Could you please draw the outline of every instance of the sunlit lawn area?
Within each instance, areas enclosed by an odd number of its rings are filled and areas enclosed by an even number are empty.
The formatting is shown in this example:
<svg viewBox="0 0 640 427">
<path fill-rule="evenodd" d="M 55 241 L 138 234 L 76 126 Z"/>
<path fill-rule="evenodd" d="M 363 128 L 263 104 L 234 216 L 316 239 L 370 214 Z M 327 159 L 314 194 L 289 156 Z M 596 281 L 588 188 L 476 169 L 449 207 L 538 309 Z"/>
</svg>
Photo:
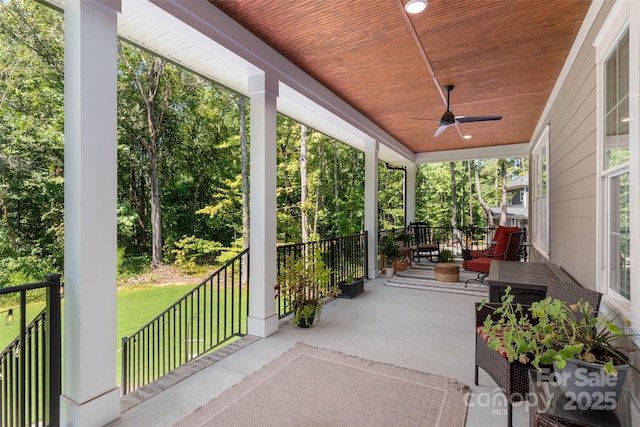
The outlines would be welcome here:
<svg viewBox="0 0 640 427">
<path fill-rule="evenodd" d="M 120 356 L 121 338 L 130 335 L 139 329 L 193 288 L 193 284 L 187 285 L 141 286 L 119 288 L 117 292 L 117 341 L 116 345 L 118 350 L 117 363 L 117 381 L 120 382 L 121 361 Z M 5 325 L 6 313 L 2 313 L 0 320 L 0 349 L 4 349 L 19 333 L 20 315 L 19 310 L 15 308 L 12 325 Z M 34 302 L 27 305 L 26 321 L 27 325 L 44 307 L 44 302 Z M 10 307 L 0 307 L 0 311 L 4 311 Z M 64 298 L 62 302 L 64 308 Z"/>
</svg>

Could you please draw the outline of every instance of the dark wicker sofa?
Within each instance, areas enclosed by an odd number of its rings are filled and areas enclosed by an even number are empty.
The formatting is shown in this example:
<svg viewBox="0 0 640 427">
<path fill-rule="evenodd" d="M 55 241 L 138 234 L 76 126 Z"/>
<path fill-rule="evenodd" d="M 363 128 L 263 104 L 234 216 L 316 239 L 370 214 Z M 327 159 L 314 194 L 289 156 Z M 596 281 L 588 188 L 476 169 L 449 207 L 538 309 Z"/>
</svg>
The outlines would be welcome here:
<svg viewBox="0 0 640 427">
<path fill-rule="evenodd" d="M 476 333 L 475 368 L 475 385 L 478 385 L 478 369 L 482 368 L 497 384 L 507 397 L 508 406 L 507 410 L 508 426 L 512 427 L 512 402 L 525 399 L 529 389 L 528 370 L 533 369 L 531 365 L 522 363 L 518 361 L 511 362 L 497 351 L 490 348 L 481 334 Z M 568 283 L 555 279 L 551 279 L 548 284 L 546 296 L 561 300 L 571 304 L 577 303 L 581 299 L 588 302 L 594 307 L 599 307 L 602 294 L 582 287 L 574 283 Z M 496 303 L 488 303 L 478 312 L 480 303 L 476 303 L 476 330 L 484 325 L 487 316 L 494 314 L 491 308 L 501 305 Z"/>
</svg>

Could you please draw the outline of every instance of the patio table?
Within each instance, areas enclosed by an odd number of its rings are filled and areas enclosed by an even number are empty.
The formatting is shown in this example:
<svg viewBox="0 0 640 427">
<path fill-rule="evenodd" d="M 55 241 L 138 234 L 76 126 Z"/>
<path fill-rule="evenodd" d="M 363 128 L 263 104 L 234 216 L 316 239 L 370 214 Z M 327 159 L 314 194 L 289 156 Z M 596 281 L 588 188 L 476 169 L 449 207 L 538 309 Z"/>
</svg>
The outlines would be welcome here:
<svg viewBox="0 0 640 427">
<path fill-rule="evenodd" d="M 489 289 L 489 300 L 493 303 L 500 303 L 505 290 L 507 286 L 511 286 L 511 294 L 514 295 L 514 302 L 529 305 L 533 302 L 544 299 L 546 295 L 546 290 L 549 279 L 556 278 L 566 282 L 575 283 L 561 268 L 554 264 L 550 263 L 534 263 L 511 261 L 492 260 L 488 277 Z"/>
</svg>

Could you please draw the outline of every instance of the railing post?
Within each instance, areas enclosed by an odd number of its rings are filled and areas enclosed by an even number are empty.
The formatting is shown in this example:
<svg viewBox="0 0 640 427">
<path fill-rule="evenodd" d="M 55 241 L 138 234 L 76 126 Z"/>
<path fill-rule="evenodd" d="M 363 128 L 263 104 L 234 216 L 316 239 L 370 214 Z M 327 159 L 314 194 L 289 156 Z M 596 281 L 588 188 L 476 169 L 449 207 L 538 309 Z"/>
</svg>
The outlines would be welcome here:
<svg viewBox="0 0 640 427">
<path fill-rule="evenodd" d="M 331 286 L 335 286 L 336 284 L 336 249 L 337 239 L 335 235 L 333 235 L 330 239 L 330 260 L 331 266 L 330 264 L 331 272 Z"/>
<path fill-rule="evenodd" d="M 128 376 L 128 337 L 125 336 L 121 338 L 122 345 L 121 346 L 122 358 L 121 371 L 121 393 L 124 397 L 128 392 L 128 386 L 127 382 Z"/>
<path fill-rule="evenodd" d="M 61 276 L 58 272 L 46 275 L 46 279 L 49 284 L 47 288 L 47 305 L 46 328 L 48 332 L 49 346 L 49 364 L 50 380 L 48 396 L 49 402 L 49 425 L 53 427 L 58 427 L 60 424 L 60 406 L 61 384 L 61 370 L 62 368 L 61 359 Z"/>
<path fill-rule="evenodd" d="M 18 418 L 20 426 L 26 426 L 26 360 L 29 356 L 26 350 L 26 290 L 20 290 L 20 314 L 19 321 L 20 325 L 19 344 L 19 350 L 18 367 L 19 371 L 18 396 Z"/>
<path fill-rule="evenodd" d="M 367 279 L 369 279 L 368 258 L 368 231 L 365 231 L 364 234 L 364 261 L 363 259 L 364 270 L 363 272 Z"/>
</svg>

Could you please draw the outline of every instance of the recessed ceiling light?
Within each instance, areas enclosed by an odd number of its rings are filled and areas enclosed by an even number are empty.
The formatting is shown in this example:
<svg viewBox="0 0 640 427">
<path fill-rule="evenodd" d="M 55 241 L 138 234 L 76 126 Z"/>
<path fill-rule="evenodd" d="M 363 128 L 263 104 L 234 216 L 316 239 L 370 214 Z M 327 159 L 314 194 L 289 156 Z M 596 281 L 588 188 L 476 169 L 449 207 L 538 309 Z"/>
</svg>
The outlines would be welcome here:
<svg viewBox="0 0 640 427">
<path fill-rule="evenodd" d="M 411 0 L 405 4 L 405 9 L 408 13 L 412 14 L 416 14 L 421 12 L 425 10 L 427 8 L 428 2 L 427 0 Z"/>
<path fill-rule="evenodd" d="M 624 117 L 626 118 L 622 118 L 621 121 L 622 122 L 629 122 L 630 120 L 630 118 L 628 117 Z"/>
<path fill-rule="evenodd" d="M 464 135 L 464 139 L 471 139 L 472 137 L 472 135 Z"/>
</svg>

